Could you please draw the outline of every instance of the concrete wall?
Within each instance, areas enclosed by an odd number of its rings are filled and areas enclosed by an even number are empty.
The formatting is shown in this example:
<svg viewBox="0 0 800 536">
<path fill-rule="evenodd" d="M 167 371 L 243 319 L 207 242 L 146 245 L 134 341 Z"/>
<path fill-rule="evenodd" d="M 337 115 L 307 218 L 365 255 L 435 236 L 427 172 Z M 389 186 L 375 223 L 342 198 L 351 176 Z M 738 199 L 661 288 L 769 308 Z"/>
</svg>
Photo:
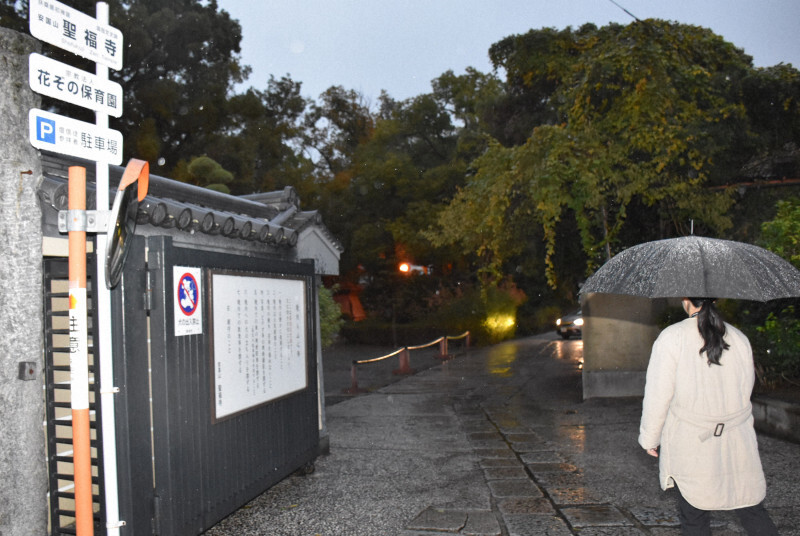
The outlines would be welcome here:
<svg viewBox="0 0 800 536">
<path fill-rule="evenodd" d="M 584 399 L 599 397 L 643 396 L 646 371 L 653 342 L 660 332 L 657 322 L 658 317 L 666 306 L 666 300 L 658 300 L 629 296 L 602 294 L 590 294 L 584 298 L 582 308 L 585 325 L 582 332 L 584 344 L 583 391 Z"/>
<path fill-rule="evenodd" d="M 763 396 L 756 395 L 752 400 L 755 427 L 757 431 L 800 444 L 800 404 L 785 401 Z"/>
<path fill-rule="evenodd" d="M 28 109 L 40 106 L 39 99 L 28 87 L 28 55 L 39 48 L 37 41 L 31 37 L 0 27 L 0 116 L 4 119 L 0 132 L 0 282 L 0 336 L 2 341 L 0 359 L 0 477 L 3 481 L 0 491 L 0 532 L 3 536 L 45 534 L 47 529 L 47 477 L 44 433 L 42 291 L 42 241 L 40 213 L 36 195 L 42 173 L 38 152 L 28 143 Z M 33 365 L 26 368 L 34 379 L 20 380 L 20 362 L 29 362 Z"/>
</svg>

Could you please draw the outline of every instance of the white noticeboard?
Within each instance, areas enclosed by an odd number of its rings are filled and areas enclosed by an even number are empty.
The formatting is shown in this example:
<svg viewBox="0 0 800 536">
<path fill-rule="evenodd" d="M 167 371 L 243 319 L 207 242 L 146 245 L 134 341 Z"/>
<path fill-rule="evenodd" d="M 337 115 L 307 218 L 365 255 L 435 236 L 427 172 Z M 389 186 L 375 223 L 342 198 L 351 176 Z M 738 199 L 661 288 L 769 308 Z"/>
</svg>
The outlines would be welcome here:
<svg viewBox="0 0 800 536">
<path fill-rule="evenodd" d="M 120 117 L 122 113 L 122 88 L 120 84 L 100 78 L 95 75 L 33 52 L 29 57 L 29 84 L 31 88 L 35 92 L 115 117 Z"/>
<path fill-rule="evenodd" d="M 306 388 L 308 384 L 307 364 L 306 309 L 306 286 L 303 280 L 277 277 L 233 275 L 229 272 L 212 273 L 210 291 L 212 299 L 214 419 L 220 420 Z"/>
<path fill-rule="evenodd" d="M 174 328 L 175 336 L 203 334 L 203 320 L 202 316 L 203 308 L 202 299 L 203 301 L 202 268 L 173 266 L 173 285 L 175 293 L 174 322 Z"/>
<path fill-rule="evenodd" d="M 96 19 L 55 0 L 29 0 L 29 26 L 31 34 L 36 38 L 85 58 L 117 70 L 122 69 L 123 36 L 121 31 L 111 26 L 99 23 Z"/>
<path fill-rule="evenodd" d="M 29 141 L 36 148 L 73 156 L 90 160 L 118 165 L 122 163 L 123 140 L 122 135 L 119 131 L 99 127 L 93 124 L 69 118 L 34 108 L 29 111 Z"/>
</svg>

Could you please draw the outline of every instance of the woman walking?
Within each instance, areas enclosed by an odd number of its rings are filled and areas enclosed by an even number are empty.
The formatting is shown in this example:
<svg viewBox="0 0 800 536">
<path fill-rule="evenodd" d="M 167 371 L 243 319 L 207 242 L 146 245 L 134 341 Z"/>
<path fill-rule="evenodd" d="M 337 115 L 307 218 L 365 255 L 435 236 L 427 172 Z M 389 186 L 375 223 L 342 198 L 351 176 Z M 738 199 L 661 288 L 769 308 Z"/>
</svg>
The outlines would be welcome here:
<svg viewBox="0 0 800 536">
<path fill-rule="evenodd" d="M 739 330 L 724 322 L 712 298 L 685 298 L 681 301 L 689 318 L 665 329 L 654 343 L 648 369 L 639 438 L 640 445 L 652 456 L 659 458 L 660 483 L 663 490 L 674 487 L 678 490 L 679 513 L 683 536 L 710 535 L 710 512 L 716 510 L 735 510 L 748 535 L 771 536 L 779 534 L 762 503 L 766 494 L 766 484 L 759 456 L 750 400 L 755 378 L 752 351 L 747 337 Z"/>
</svg>

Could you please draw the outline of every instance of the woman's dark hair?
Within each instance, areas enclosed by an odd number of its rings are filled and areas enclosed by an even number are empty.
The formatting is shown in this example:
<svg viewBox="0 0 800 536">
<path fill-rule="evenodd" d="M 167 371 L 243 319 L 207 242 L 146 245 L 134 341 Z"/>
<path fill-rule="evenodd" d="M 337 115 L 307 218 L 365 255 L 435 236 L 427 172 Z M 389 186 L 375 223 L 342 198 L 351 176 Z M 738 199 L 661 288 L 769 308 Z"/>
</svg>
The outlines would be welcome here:
<svg viewBox="0 0 800 536">
<path fill-rule="evenodd" d="M 721 314 L 716 307 L 714 298 L 688 298 L 695 307 L 699 307 L 700 311 L 697 315 L 699 331 L 704 340 L 704 346 L 700 349 L 699 353 L 707 352 L 706 354 L 709 364 L 720 365 L 720 359 L 722 352 L 730 347 L 728 343 L 724 341 L 724 336 L 726 332 L 724 321 Z"/>
</svg>

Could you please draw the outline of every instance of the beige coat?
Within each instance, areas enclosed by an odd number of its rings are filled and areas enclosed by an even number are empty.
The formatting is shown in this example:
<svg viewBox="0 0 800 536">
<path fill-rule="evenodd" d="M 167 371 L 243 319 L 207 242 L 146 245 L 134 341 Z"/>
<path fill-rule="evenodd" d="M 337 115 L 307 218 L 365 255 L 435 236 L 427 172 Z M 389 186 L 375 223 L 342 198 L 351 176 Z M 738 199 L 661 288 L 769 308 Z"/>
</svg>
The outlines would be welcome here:
<svg viewBox="0 0 800 536">
<path fill-rule="evenodd" d="M 725 340 L 731 347 L 721 355 L 721 366 L 709 365 L 705 356 L 698 353 L 704 342 L 698 330 L 696 318 L 689 318 L 665 329 L 654 343 L 648 369 L 639 438 L 640 445 L 647 450 L 661 445 L 659 463 L 661 488 L 666 490 L 677 484 L 683 497 L 694 507 L 704 510 L 726 510 L 756 505 L 765 498 L 766 488 L 754 429 L 750 398 L 754 382 L 754 367 L 750 343 L 742 332 L 727 323 Z"/>
</svg>

